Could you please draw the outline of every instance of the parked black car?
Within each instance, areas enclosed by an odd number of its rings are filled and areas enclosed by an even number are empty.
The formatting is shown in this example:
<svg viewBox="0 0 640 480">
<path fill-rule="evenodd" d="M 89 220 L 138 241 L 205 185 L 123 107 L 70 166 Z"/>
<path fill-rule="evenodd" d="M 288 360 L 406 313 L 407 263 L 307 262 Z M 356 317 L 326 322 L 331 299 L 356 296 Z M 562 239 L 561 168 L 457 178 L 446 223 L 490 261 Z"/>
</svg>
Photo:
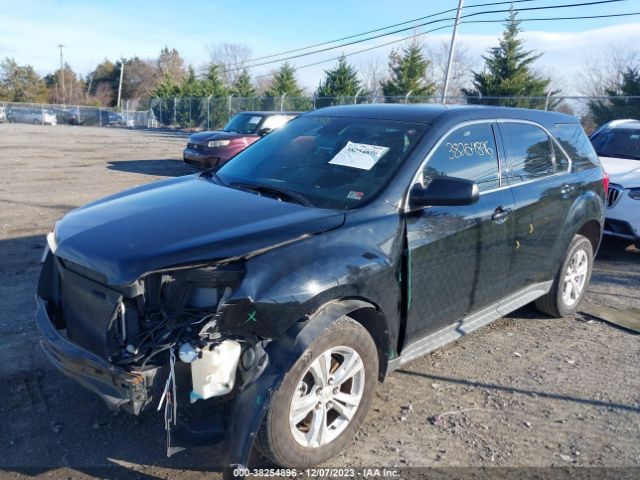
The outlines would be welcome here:
<svg viewBox="0 0 640 480">
<path fill-rule="evenodd" d="M 254 442 L 264 454 L 282 466 L 314 465 L 336 454 L 351 439 L 370 407 L 376 383 L 396 368 L 531 302 L 552 317 L 575 313 L 589 282 L 593 259 L 602 235 L 605 191 L 602 169 L 576 118 L 557 113 L 516 109 L 427 105 L 362 105 L 323 108 L 300 116 L 237 155 L 222 168 L 142 186 L 100 200 L 66 214 L 50 236 L 38 289 L 36 317 L 46 355 L 59 369 L 102 397 L 111 407 L 137 414 L 148 406 L 164 405 L 173 447 L 187 440 L 187 429 L 175 425 L 175 409 L 191 402 L 219 403 L 224 413 L 210 430 L 199 424 L 197 440 L 224 441 L 226 465 L 246 465 Z"/>
</svg>

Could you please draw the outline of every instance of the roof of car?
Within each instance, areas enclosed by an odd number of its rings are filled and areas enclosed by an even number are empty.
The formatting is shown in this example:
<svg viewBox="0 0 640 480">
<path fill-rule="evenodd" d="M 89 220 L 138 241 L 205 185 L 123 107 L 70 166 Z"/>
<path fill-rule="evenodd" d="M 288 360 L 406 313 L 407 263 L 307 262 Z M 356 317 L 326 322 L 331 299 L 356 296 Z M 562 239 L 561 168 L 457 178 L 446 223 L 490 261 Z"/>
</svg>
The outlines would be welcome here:
<svg viewBox="0 0 640 480">
<path fill-rule="evenodd" d="M 389 120 L 404 121 L 429 124 L 437 120 L 460 120 L 458 121 L 489 118 L 505 118 L 522 119 L 540 122 L 571 123 L 578 123 L 576 117 L 560 113 L 540 110 L 474 105 L 415 104 L 363 104 L 359 105 L 348 105 L 328 107 L 315 110 L 305 115 L 349 116 Z"/>
<path fill-rule="evenodd" d="M 301 113 L 302 112 L 282 111 L 240 111 L 242 112 L 238 112 L 238 114 L 243 114 L 258 115 L 262 116 L 275 115 L 300 115 Z"/>
<path fill-rule="evenodd" d="M 603 129 L 640 129 L 640 121 L 633 119 L 620 119 L 618 120 L 614 120 L 609 122 L 601 127 Z"/>
</svg>

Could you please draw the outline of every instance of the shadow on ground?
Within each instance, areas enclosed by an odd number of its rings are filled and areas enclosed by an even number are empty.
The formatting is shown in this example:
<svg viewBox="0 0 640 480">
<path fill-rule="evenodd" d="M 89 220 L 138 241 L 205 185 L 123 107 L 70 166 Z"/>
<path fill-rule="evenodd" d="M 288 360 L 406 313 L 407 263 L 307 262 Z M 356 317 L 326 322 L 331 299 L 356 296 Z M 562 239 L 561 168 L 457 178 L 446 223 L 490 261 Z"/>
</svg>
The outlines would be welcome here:
<svg viewBox="0 0 640 480">
<path fill-rule="evenodd" d="M 157 176 L 176 177 L 195 173 L 194 169 L 186 165 L 181 161 L 173 159 L 150 159 L 146 160 L 129 160 L 109 161 L 107 169 L 124 172 Z"/>
</svg>

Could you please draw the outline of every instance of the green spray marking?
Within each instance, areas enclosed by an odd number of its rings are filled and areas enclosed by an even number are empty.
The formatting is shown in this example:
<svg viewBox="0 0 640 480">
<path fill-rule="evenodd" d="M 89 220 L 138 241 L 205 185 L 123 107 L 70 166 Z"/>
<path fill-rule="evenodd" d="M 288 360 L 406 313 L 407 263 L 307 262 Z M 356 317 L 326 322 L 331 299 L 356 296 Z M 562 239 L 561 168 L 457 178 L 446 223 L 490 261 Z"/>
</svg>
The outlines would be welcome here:
<svg viewBox="0 0 640 480">
<path fill-rule="evenodd" d="M 412 298 L 412 252 L 410 248 L 408 248 L 407 263 L 408 261 L 407 272 L 407 281 L 408 285 L 407 287 L 408 291 L 407 296 L 407 310 L 409 310 L 411 306 Z"/>
<path fill-rule="evenodd" d="M 260 406 L 262 402 L 261 396 L 259 394 L 256 398 L 255 404 L 256 406 Z"/>
<path fill-rule="evenodd" d="M 247 320 L 246 319 L 245 323 L 252 322 L 257 322 L 256 315 L 256 311 L 254 310 L 250 312 L 249 312 Z"/>
</svg>

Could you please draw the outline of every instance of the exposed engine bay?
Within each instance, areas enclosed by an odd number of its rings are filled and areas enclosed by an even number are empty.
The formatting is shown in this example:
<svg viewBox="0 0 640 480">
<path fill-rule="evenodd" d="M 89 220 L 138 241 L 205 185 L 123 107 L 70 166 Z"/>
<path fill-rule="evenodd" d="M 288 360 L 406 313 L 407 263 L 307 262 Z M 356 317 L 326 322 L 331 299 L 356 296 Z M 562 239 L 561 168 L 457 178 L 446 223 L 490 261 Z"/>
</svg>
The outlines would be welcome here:
<svg viewBox="0 0 640 480">
<path fill-rule="evenodd" d="M 74 344 L 94 354 L 116 370 L 135 376 L 145 388 L 137 391 L 134 402 L 107 402 L 110 406 L 138 414 L 151 405 L 175 409 L 178 393 L 176 389 L 177 374 L 190 371 L 191 390 L 187 392 L 190 403 L 215 397 L 226 398 L 257 377 L 268 363 L 264 348 L 269 340 L 256 335 L 233 333 L 224 322 L 234 306 L 226 302 L 245 274 L 242 263 L 184 268 L 150 273 L 133 284 L 122 287 L 107 286 L 99 274 L 48 252 L 45 260 L 39 286 L 39 296 L 43 300 L 52 325 Z M 182 388 L 190 383 L 188 377 L 179 382 Z"/>
</svg>

